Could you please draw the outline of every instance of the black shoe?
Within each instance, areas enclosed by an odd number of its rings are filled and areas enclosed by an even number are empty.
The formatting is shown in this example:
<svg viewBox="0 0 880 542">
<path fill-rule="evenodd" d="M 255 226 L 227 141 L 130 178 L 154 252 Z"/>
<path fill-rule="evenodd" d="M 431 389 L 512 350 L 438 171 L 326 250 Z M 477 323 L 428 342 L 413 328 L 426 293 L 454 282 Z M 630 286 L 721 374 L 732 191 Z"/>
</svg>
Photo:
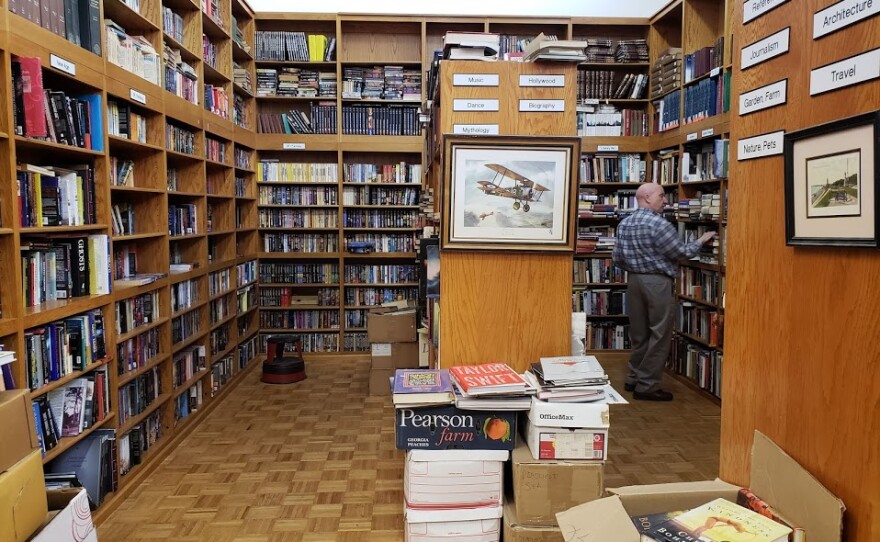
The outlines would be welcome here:
<svg viewBox="0 0 880 542">
<path fill-rule="evenodd" d="M 627 383 L 625 383 L 624 388 L 625 391 L 628 392 L 634 392 L 635 388 L 635 384 Z"/>
<path fill-rule="evenodd" d="M 635 391 L 633 394 L 633 398 L 637 400 L 656 401 L 672 401 L 674 397 L 672 393 L 664 390 L 659 389 L 652 392 L 641 392 Z"/>
</svg>

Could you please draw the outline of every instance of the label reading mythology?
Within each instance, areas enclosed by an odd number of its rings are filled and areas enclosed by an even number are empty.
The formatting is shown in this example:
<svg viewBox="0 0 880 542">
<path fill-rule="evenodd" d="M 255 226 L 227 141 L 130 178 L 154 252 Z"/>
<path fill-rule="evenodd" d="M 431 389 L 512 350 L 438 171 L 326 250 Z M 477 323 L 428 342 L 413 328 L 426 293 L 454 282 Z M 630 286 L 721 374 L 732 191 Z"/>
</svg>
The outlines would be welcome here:
<svg viewBox="0 0 880 542">
<path fill-rule="evenodd" d="M 776 155 L 783 154 L 783 148 L 784 130 L 779 131 L 739 140 L 737 160 L 741 161 Z"/>
<path fill-rule="evenodd" d="M 780 31 L 743 48 L 741 52 L 741 69 L 745 69 L 758 64 L 785 53 L 789 51 L 790 28 L 786 28 Z"/>
<path fill-rule="evenodd" d="M 453 74 L 453 86 L 499 86 L 499 74 Z"/>
<path fill-rule="evenodd" d="M 499 111 L 499 99 L 454 99 L 453 104 L 453 111 L 461 111 L 484 112 L 486 111 L 493 112 Z"/>
<path fill-rule="evenodd" d="M 843 0 L 813 14 L 813 40 L 821 37 L 878 14 L 880 10 L 880 0 Z"/>
<path fill-rule="evenodd" d="M 875 79 L 880 77 L 880 48 L 812 70 L 810 76 L 810 96 L 815 95 Z"/>
<path fill-rule="evenodd" d="M 744 2 L 743 17 L 743 25 L 781 5 L 787 2 L 789 0 L 748 0 Z"/>
<path fill-rule="evenodd" d="M 453 131 L 454 134 L 467 135 L 499 135 L 499 124 L 454 124 Z"/>
<path fill-rule="evenodd" d="M 787 100 L 787 79 L 766 85 L 744 93 L 740 95 L 740 100 L 739 115 L 742 116 L 775 106 L 785 104 Z"/>
</svg>

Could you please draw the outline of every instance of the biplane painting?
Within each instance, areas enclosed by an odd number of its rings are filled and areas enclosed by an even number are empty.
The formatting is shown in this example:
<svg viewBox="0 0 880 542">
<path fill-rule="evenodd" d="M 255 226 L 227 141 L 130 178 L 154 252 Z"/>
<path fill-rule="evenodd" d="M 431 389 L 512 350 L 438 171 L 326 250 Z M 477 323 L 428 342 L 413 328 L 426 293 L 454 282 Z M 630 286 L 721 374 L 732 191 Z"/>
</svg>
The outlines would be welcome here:
<svg viewBox="0 0 880 542">
<path fill-rule="evenodd" d="M 484 148 L 455 148 L 453 160 L 452 213 L 452 233 L 454 237 L 463 240 L 509 243 L 561 242 L 567 236 L 570 183 L 570 148 L 503 147 Z"/>
</svg>

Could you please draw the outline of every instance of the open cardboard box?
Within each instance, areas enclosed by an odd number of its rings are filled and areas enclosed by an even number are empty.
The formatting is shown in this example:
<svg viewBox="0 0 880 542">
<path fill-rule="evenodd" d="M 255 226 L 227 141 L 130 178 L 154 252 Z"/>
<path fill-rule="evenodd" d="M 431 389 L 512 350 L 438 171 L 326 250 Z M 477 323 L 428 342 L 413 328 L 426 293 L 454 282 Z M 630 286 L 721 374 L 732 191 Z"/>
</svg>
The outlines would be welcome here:
<svg viewBox="0 0 880 542">
<path fill-rule="evenodd" d="M 612 496 L 579 505 L 557 514 L 557 519 L 566 542 L 579 542 L 585 540 L 601 540 L 605 542 L 639 542 L 640 535 L 629 518 L 634 515 L 649 514 L 697 507 L 716 498 L 724 498 L 735 502 L 739 487 L 720 480 L 710 481 L 633 486 L 607 490 Z M 841 541 L 844 504 L 808 472 L 766 436 L 756 430 L 753 442 L 750 487 L 753 492 L 805 530 L 809 541 L 836 542 Z"/>
</svg>

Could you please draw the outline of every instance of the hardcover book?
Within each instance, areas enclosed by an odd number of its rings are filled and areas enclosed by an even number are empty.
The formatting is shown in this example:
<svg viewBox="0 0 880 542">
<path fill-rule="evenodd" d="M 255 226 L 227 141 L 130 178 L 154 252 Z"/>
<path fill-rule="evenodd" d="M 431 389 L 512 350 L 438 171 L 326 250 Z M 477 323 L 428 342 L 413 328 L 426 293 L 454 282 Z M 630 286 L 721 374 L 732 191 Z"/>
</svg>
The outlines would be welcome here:
<svg viewBox="0 0 880 542">
<path fill-rule="evenodd" d="M 460 389 L 467 395 L 518 393 L 524 392 L 526 386 L 526 381 L 505 363 L 489 363 L 479 365 L 465 366 L 456 366 L 449 369 L 450 374 Z"/>
<path fill-rule="evenodd" d="M 453 390 L 448 371 L 444 370 L 396 369 L 393 385 L 393 402 L 396 407 L 409 406 L 425 406 L 451 404 L 454 400 Z"/>
<path fill-rule="evenodd" d="M 786 542 L 792 530 L 760 514 L 723 499 L 716 499 L 706 504 L 679 515 L 667 522 L 648 532 L 656 541 L 687 542 Z"/>
</svg>

